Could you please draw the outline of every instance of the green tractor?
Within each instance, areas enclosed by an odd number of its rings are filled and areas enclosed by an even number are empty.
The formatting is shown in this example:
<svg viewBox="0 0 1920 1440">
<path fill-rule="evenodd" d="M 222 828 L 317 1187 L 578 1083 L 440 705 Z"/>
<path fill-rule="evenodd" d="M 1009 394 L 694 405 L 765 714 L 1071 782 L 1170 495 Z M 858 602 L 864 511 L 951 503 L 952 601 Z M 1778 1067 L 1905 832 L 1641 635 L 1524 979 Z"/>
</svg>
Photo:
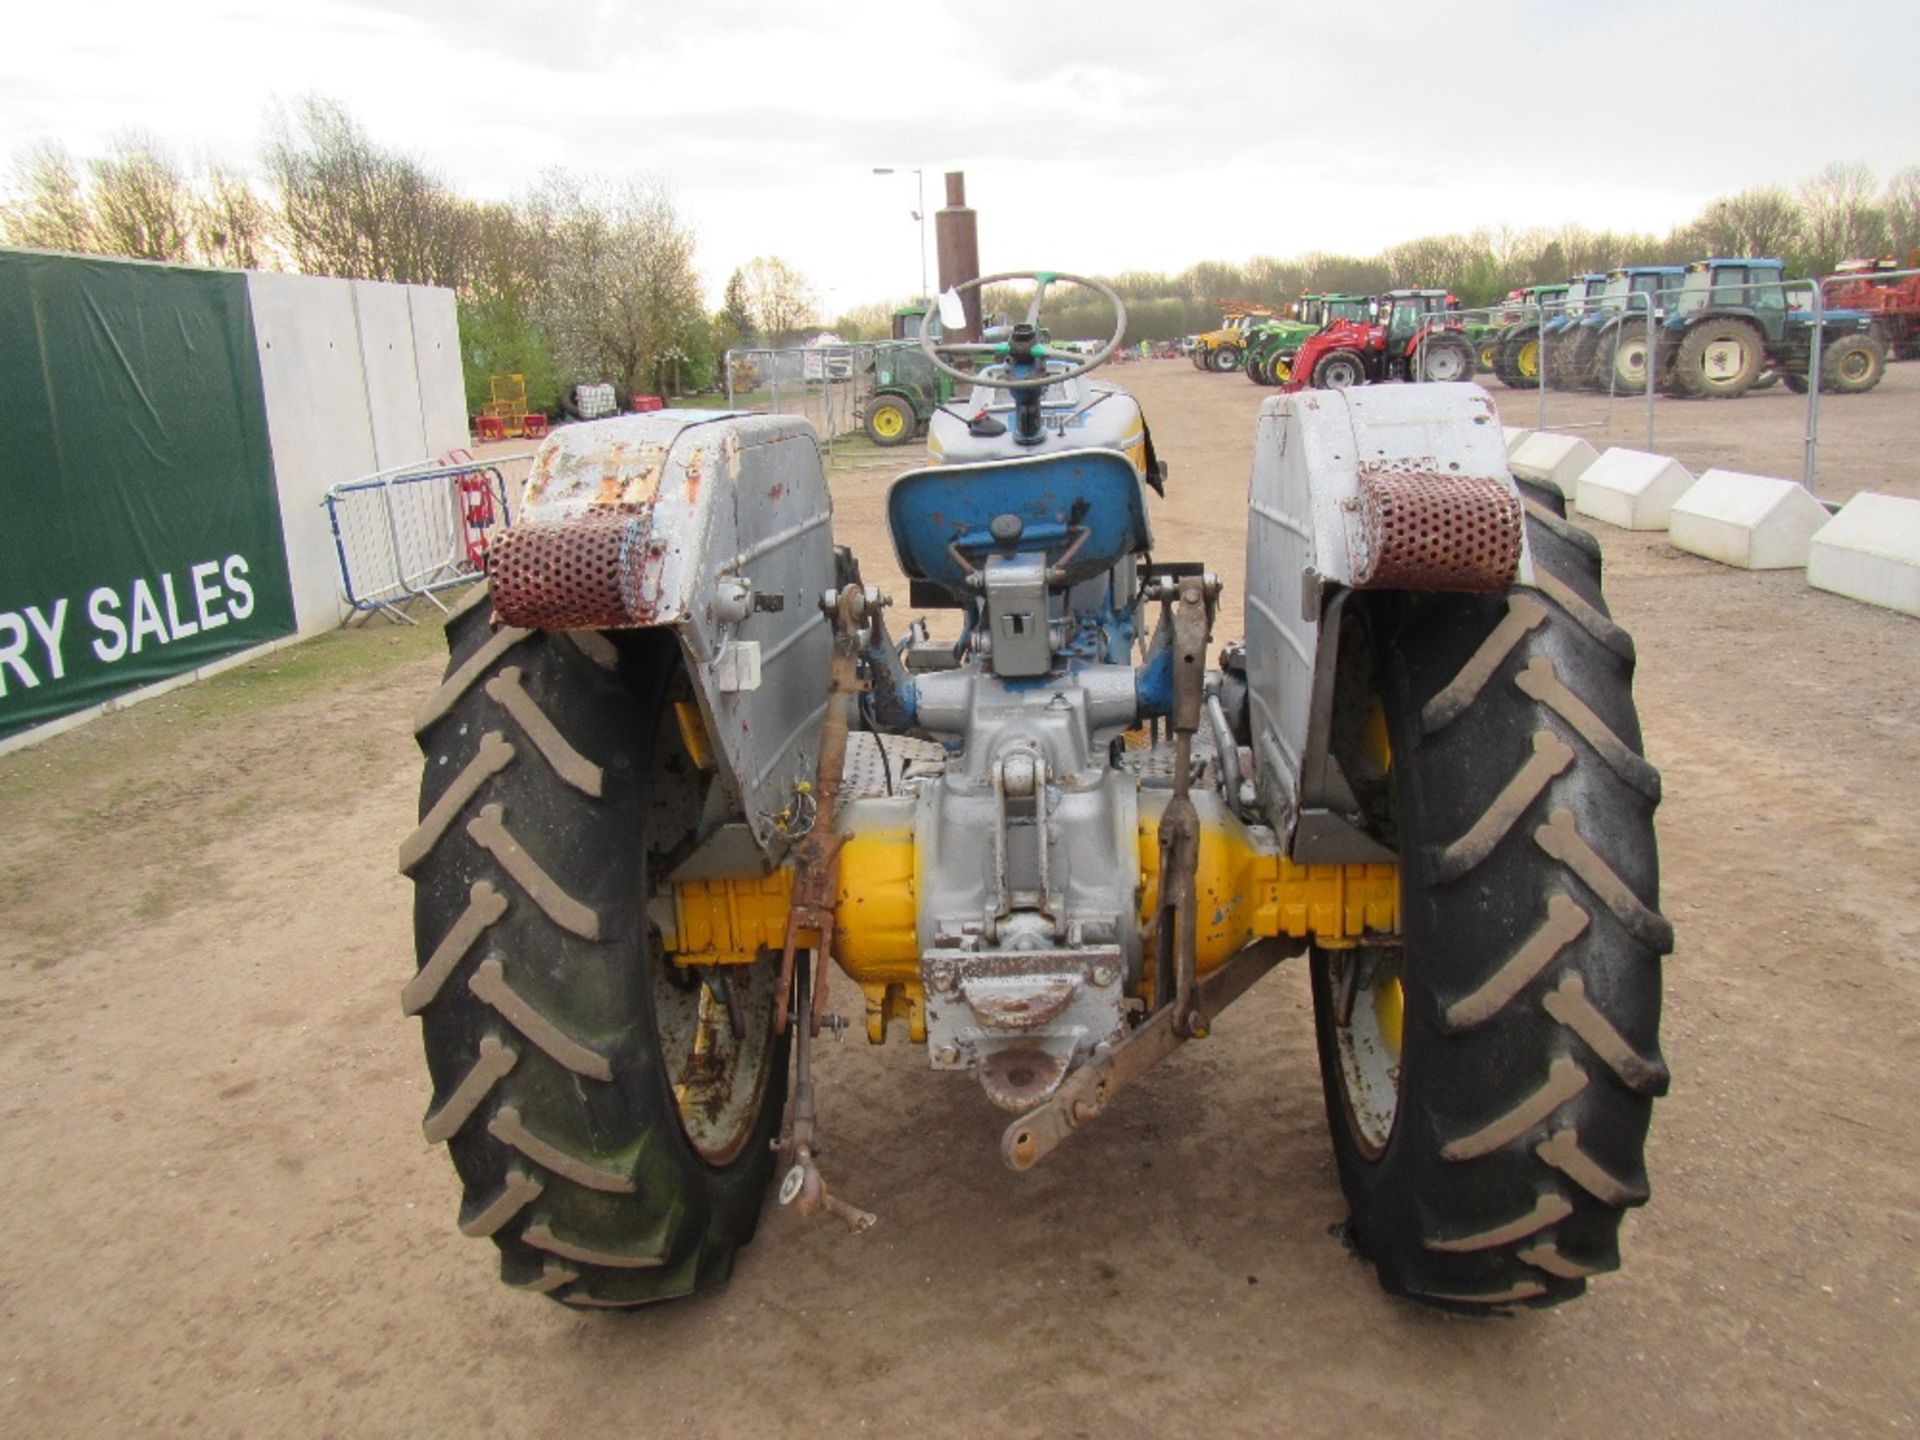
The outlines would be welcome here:
<svg viewBox="0 0 1920 1440">
<path fill-rule="evenodd" d="M 1269 387 L 1282 384 L 1289 378 L 1292 359 L 1306 339 L 1332 323 L 1344 320 L 1366 322 L 1376 302 L 1372 296 L 1334 293 L 1301 296 L 1290 308 L 1290 319 L 1264 324 L 1248 344 L 1244 368 L 1250 382 Z"/>
<path fill-rule="evenodd" d="M 874 390 L 864 409 L 863 424 L 868 437 L 877 445 L 890 447 L 908 444 L 923 434 L 936 408 L 953 400 L 955 383 L 926 360 L 918 341 L 930 309 L 924 304 L 908 304 L 897 308 L 893 314 L 892 340 L 875 346 L 872 362 Z"/>
<path fill-rule="evenodd" d="M 1528 285 L 1509 293 L 1506 308 L 1495 314 L 1493 322 L 1495 345 L 1491 368 L 1502 383 L 1511 388 L 1538 388 L 1540 373 L 1540 338 L 1543 320 L 1549 318 L 1546 312 L 1566 301 L 1573 282 Z"/>
</svg>

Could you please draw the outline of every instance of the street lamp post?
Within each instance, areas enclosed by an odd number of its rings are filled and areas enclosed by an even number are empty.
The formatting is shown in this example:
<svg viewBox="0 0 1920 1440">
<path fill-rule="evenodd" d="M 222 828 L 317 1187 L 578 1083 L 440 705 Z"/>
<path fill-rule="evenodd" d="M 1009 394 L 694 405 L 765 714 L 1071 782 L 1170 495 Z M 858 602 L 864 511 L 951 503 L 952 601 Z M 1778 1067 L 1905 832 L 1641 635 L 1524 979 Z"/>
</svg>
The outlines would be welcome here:
<svg viewBox="0 0 1920 1440">
<path fill-rule="evenodd" d="M 921 299 L 930 301 L 931 297 L 928 291 L 925 236 L 924 171 L 918 167 L 872 167 L 875 175 L 889 175 L 897 173 L 913 173 L 916 178 L 917 208 L 913 215 L 919 226 L 919 241 L 921 284 Z"/>
</svg>

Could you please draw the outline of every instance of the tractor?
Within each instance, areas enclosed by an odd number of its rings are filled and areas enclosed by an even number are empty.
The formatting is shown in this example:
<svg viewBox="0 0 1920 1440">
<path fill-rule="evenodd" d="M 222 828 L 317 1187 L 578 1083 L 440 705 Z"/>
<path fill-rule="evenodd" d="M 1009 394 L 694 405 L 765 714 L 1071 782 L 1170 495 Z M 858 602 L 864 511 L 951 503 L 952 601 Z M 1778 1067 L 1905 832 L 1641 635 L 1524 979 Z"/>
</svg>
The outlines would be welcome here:
<svg viewBox="0 0 1920 1440">
<path fill-rule="evenodd" d="M 874 388 L 863 410 L 863 425 L 868 437 L 877 445 L 889 447 L 909 444 L 921 435 L 935 408 L 952 400 L 955 388 L 947 378 L 925 362 L 917 341 L 922 330 L 929 322 L 930 306 L 910 303 L 896 308 L 892 318 L 892 339 L 874 346 L 870 365 Z"/>
<path fill-rule="evenodd" d="M 1839 265 L 1827 288 L 1826 305 L 1866 312 L 1873 316 L 1875 338 L 1888 348 L 1893 359 L 1920 359 L 1920 272 L 1920 250 L 1910 254 L 1904 266 L 1892 257 L 1849 260 Z"/>
<path fill-rule="evenodd" d="M 1599 298 L 1606 284 L 1606 274 L 1589 273 L 1570 278 L 1566 295 L 1556 311 L 1544 317 L 1540 330 L 1541 370 L 1549 389 L 1575 389 L 1584 375 L 1586 359 L 1583 353 L 1583 342 L 1591 337 L 1580 329 L 1580 321 L 1597 311 Z"/>
<path fill-rule="evenodd" d="M 1238 369 L 1244 357 L 1249 329 L 1256 323 L 1275 316 L 1272 307 L 1261 302 L 1221 300 L 1211 302 L 1222 309 L 1224 323 L 1216 330 L 1197 335 L 1188 353 L 1191 361 L 1198 370 L 1220 372 Z"/>
<path fill-rule="evenodd" d="M 1657 328 L 1680 285 L 1685 272 L 1682 266 L 1647 265 L 1616 268 L 1607 275 L 1596 307 L 1589 308 L 1570 328 L 1562 362 L 1575 373 L 1573 383 L 1592 390 L 1633 392 L 1645 390 L 1650 336 L 1657 336 Z"/>
<path fill-rule="evenodd" d="M 1718 258 L 1689 263 L 1659 333 L 1658 383 L 1668 394 L 1698 398 L 1736 398 L 1749 392 L 1771 370 L 1795 393 L 1807 392 L 1813 345 L 1812 311 L 1789 307 L 1782 262 L 1778 259 Z M 1874 389 L 1884 375 L 1887 351 L 1873 335 L 1874 315 L 1864 310 L 1834 309 L 1824 313 L 1820 362 L 1822 390 L 1849 395 Z"/>
<path fill-rule="evenodd" d="M 1475 366 L 1474 350 L 1459 320 L 1450 316 L 1455 301 L 1447 291 L 1435 289 L 1390 290 L 1381 300 L 1381 314 L 1373 320 L 1337 320 L 1305 341 L 1293 359 L 1284 390 L 1291 392 L 1302 388 L 1337 389 L 1389 380 L 1458 381 L 1471 379 Z"/>
<path fill-rule="evenodd" d="M 1510 291 L 1504 304 L 1492 317 L 1492 333 L 1483 344 L 1490 351 L 1489 368 L 1509 388 L 1538 388 L 1540 368 L 1540 329 L 1550 310 L 1564 300 L 1570 288 L 1569 282 L 1531 285 Z"/>
<path fill-rule="evenodd" d="M 1342 294 L 1303 295 L 1289 307 L 1291 318 L 1258 326 L 1248 344 L 1243 370 L 1251 382 L 1265 386 L 1282 385 L 1290 375 L 1293 358 L 1304 339 L 1336 320 L 1365 321 L 1371 313 L 1374 297 Z"/>
<path fill-rule="evenodd" d="M 1098 1122 L 1116 1108 L 1203 1106 L 1216 1060 L 1181 1061 L 1231 1021 L 1231 1004 L 1278 963 L 1308 968 L 1323 1093 L 1352 1243 L 1391 1293 L 1476 1313 L 1562 1302 L 1617 1265 L 1621 1216 L 1648 1197 L 1644 1137 L 1668 1078 L 1658 1043 L 1660 967 L 1673 933 L 1660 913 L 1653 822 L 1660 778 L 1641 752 L 1631 639 L 1606 612 L 1596 542 L 1565 519 L 1559 492 L 1515 482 L 1489 397 L 1469 382 L 1273 396 L 1260 408 L 1247 504 L 1243 640 L 1215 635 L 1224 584 L 1204 557 L 1175 559 L 1155 544 L 1153 518 L 1170 485 L 1136 399 L 1093 375 L 1125 338 L 1122 300 L 1102 282 L 1043 271 L 956 284 L 941 304 L 985 284 L 1034 286 L 1025 320 L 991 344 L 922 332 L 922 353 L 970 398 L 933 414 L 928 463 L 898 476 L 884 506 L 906 597 L 872 587 L 843 548 L 815 434 L 796 417 L 677 409 L 565 427 L 542 443 L 483 586 L 449 618 L 450 665 L 416 715 L 424 778 L 399 865 L 412 880 L 418 966 L 401 999 L 422 1024 L 431 1090 L 424 1137 L 446 1147 L 464 1193 L 458 1229 L 494 1247 L 505 1282 L 579 1309 L 629 1308 L 717 1287 L 760 1225 L 766 1199 L 864 1231 L 876 1217 L 826 1181 L 817 1043 L 851 1026 L 875 1044 L 903 1038 L 1006 1114 L 1000 1158 L 1025 1173 L 1063 1146 L 1091 1147 L 1103 1174 L 1186 1156 L 1175 1123 L 1142 1140 Z M 1047 295 L 1062 284 L 1090 288 L 1112 310 L 1112 334 L 1091 356 L 1057 354 L 1040 326 Z M 1148 1100 L 1128 1089 L 1164 1061 L 1170 1081 Z M 835 1012 L 826 978 L 837 965 L 856 1014 Z M 917 613 L 896 640 L 887 613 L 903 597 Z M 912 1252 L 892 1246 L 863 1262 L 898 1269 Z"/>
</svg>

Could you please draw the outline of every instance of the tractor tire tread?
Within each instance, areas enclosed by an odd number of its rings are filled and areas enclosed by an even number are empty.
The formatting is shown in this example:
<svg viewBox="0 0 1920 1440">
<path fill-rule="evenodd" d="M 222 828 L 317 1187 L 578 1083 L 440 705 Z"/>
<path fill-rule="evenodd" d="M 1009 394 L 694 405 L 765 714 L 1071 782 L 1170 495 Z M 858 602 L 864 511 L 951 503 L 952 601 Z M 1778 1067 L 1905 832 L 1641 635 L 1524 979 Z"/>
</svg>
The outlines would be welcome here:
<svg viewBox="0 0 1920 1440">
<path fill-rule="evenodd" d="M 402 991 L 402 1010 L 421 1019 L 433 1094 L 422 1126 L 428 1141 L 446 1146 L 464 1186 L 460 1231 L 498 1247 L 503 1281 L 571 1305 L 636 1305 L 708 1288 L 726 1278 L 734 1251 L 752 1236 L 771 1176 L 770 1137 L 784 1094 L 784 1061 L 772 1061 L 761 1111 L 737 1161 L 708 1166 L 682 1134 L 637 973 L 646 932 L 632 887 L 647 819 L 644 747 L 633 740 L 635 707 L 659 706 L 672 658 L 647 635 L 614 638 L 496 629 L 478 604 L 448 622 L 448 676 L 420 714 L 421 824 L 401 847 L 402 866 L 414 878 L 418 971 Z"/>
<path fill-rule="evenodd" d="M 1395 771 L 1400 775 L 1406 1047 L 1398 1116 L 1384 1153 L 1369 1162 L 1346 1136 L 1327 1022 L 1319 1027 L 1329 1115 L 1356 1243 L 1389 1291 L 1473 1313 L 1557 1303 L 1583 1293 L 1589 1276 L 1617 1267 L 1620 1217 L 1649 1195 L 1642 1154 L 1653 1101 L 1669 1084 L 1658 1041 L 1660 957 L 1672 950 L 1672 928 L 1660 914 L 1652 826 L 1659 776 L 1645 758 L 1632 699 L 1633 646 L 1607 612 L 1592 538 L 1564 521 L 1564 500 L 1547 490 L 1522 486 L 1536 585 L 1479 601 L 1439 597 L 1383 602 L 1378 623 L 1397 625 L 1384 662 Z M 1332 1005 L 1327 971 L 1315 964 L 1316 1007 Z"/>
</svg>

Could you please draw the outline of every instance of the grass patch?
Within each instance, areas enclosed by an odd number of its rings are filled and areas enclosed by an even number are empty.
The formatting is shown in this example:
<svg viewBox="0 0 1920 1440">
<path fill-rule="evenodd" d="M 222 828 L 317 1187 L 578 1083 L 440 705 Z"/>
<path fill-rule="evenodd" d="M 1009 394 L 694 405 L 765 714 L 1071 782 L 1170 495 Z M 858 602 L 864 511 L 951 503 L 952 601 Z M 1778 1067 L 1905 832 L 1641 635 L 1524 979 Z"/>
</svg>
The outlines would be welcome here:
<svg viewBox="0 0 1920 1440">
<path fill-rule="evenodd" d="M 288 707 L 323 705 L 328 694 L 363 686 L 399 669 L 444 655 L 444 628 L 436 611 L 417 626 L 393 625 L 378 619 L 355 628 L 329 632 L 155 698 L 100 717 L 80 727 L 0 759 L 0 805 L 13 807 L 52 802 L 67 808 L 79 793 L 89 796 L 88 809 L 101 820 L 140 802 L 155 786 L 153 761 L 201 741 L 220 724 L 259 718 Z"/>
</svg>

